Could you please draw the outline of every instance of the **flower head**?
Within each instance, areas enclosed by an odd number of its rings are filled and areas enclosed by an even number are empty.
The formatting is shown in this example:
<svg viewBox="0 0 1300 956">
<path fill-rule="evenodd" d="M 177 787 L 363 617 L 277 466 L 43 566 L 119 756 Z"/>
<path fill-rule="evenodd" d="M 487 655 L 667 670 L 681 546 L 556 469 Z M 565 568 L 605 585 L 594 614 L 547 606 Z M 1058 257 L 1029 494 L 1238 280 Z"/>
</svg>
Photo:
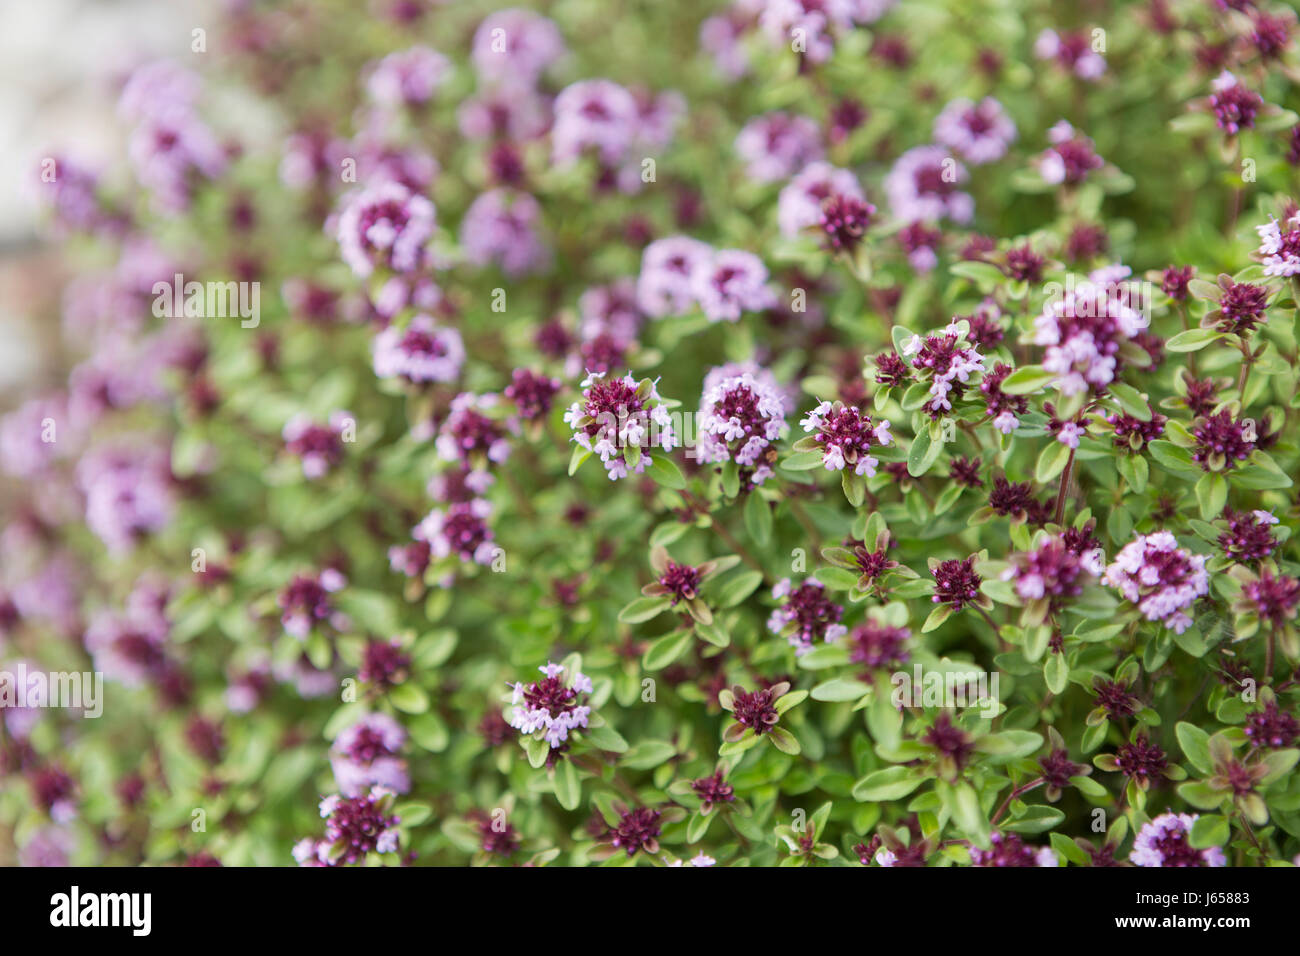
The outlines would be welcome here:
<svg viewBox="0 0 1300 956">
<path fill-rule="evenodd" d="M 592 708 L 585 702 L 592 689 L 590 678 L 578 671 L 566 669 L 560 665 L 549 663 L 539 668 L 544 678 L 527 685 L 516 683 L 513 688 L 510 724 L 526 735 L 538 735 L 548 743 L 553 751 L 562 750 L 570 732 L 587 727 Z"/>
<path fill-rule="evenodd" d="M 1148 620 L 1163 622 L 1166 627 L 1181 633 L 1193 623 L 1187 612 L 1198 598 L 1208 593 L 1208 574 L 1205 567 L 1206 558 L 1178 547 L 1173 535 L 1164 530 L 1148 534 L 1141 534 L 1117 553 L 1114 560 L 1106 569 L 1102 582 L 1118 589 L 1124 598 L 1136 605 Z"/>
<path fill-rule="evenodd" d="M 1192 828 L 1199 815 L 1166 813 L 1152 819 L 1142 826 L 1135 838 L 1129 860 L 1136 865 L 1144 867 L 1220 867 L 1226 865 L 1226 858 L 1221 848 L 1213 847 L 1199 850 L 1191 846 L 1190 839 Z"/>
<path fill-rule="evenodd" d="M 654 382 L 646 378 L 638 384 L 629 374 L 621 379 L 607 377 L 605 373 L 593 372 L 584 380 L 582 400 L 574 403 L 563 418 L 574 430 L 573 441 L 588 451 L 599 456 L 612 481 L 643 472 L 653 459 L 648 449 L 660 449 L 667 454 L 677 443 L 673 423 Z"/>
</svg>

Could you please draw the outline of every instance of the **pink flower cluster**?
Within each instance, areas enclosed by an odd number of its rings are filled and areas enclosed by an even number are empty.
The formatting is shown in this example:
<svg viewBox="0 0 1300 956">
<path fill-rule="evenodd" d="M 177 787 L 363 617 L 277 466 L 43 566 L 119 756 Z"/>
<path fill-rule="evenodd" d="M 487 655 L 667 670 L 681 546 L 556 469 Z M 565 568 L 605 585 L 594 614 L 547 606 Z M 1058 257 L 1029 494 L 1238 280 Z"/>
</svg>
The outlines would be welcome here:
<svg viewBox="0 0 1300 956">
<path fill-rule="evenodd" d="M 1068 283 L 1062 295 L 1049 298 L 1042 313 L 1035 321 L 1035 344 L 1047 346 L 1042 368 L 1057 375 L 1057 385 L 1065 395 L 1074 395 L 1091 389 L 1100 392 L 1116 378 L 1122 342 L 1141 334 L 1150 324 L 1144 310 L 1147 304 L 1139 291 L 1126 280 L 1131 271 L 1126 267 L 1117 265 L 1093 271 L 1085 280 Z"/>
<path fill-rule="evenodd" d="M 1141 534 L 1122 549 L 1105 571 L 1102 582 L 1119 590 L 1125 599 L 1135 604 L 1149 621 L 1163 621 L 1166 627 L 1180 634 L 1192 625 L 1192 618 L 1186 613 L 1200 597 L 1208 593 L 1208 576 L 1205 556 L 1192 553 L 1179 547 L 1173 535 L 1165 530 L 1145 535 Z"/>
<path fill-rule="evenodd" d="M 1199 815 L 1165 813 L 1145 823 L 1136 835 L 1129 859 L 1134 865 L 1142 867 L 1222 867 L 1226 865 L 1226 859 L 1221 847 L 1212 847 L 1201 849 L 1194 848 L 1190 842 L 1192 828 Z"/>
<path fill-rule="evenodd" d="M 814 434 L 816 442 L 822 446 L 824 467 L 829 471 L 841 471 L 851 466 L 855 475 L 869 477 L 875 476 L 878 460 L 867 452 L 872 446 L 887 446 L 892 443 L 891 424 L 887 419 L 873 425 L 871 418 L 855 407 L 823 401 L 800 422 L 805 431 Z"/>
<path fill-rule="evenodd" d="M 590 694 L 594 691 L 590 678 L 576 670 L 570 673 L 560 665 L 550 662 L 539 668 L 545 678 L 526 686 L 521 683 L 513 684 L 512 709 L 509 724 L 528 736 L 540 731 L 553 750 L 561 748 L 571 731 L 588 727 L 591 709 L 582 695 Z"/>
<path fill-rule="evenodd" d="M 774 473 L 764 454 L 782 432 L 789 409 L 787 398 L 771 373 L 761 368 L 742 370 L 721 367 L 711 371 L 706 378 L 697 421 L 699 436 L 695 459 L 701 463 L 718 463 L 734 459 L 738 465 L 753 470 L 751 481 L 757 486 Z"/>
<path fill-rule="evenodd" d="M 732 249 L 715 250 L 706 244 L 688 237 L 678 236 L 655 241 L 644 250 L 637 286 L 637 300 L 643 312 L 654 317 L 683 314 L 696 304 L 711 321 L 737 321 L 743 312 L 764 310 L 775 306 L 776 297 L 767 286 L 768 272 L 761 260 L 751 253 Z"/>
<path fill-rule="evenodd" d="M 973 344 L 967 343 L 965 328 L 955 319 L 942 332 L 928 335 L 924 338 L 915 334 L 902 345 L 902 353 L 923 376 L 927 374 L 931 377 L 930 399 L 924 407 L 934 417 L 952 410 L 951 397 L 960 397 L 963 386 L 969 382 L 971 375 L 984 372 L 984 360 Z"/>
<path fill-rule="evenodd" d="M 647 379 L 639 384 L 628 374 L 623 379 L 609 378 L 603 373 L 591 373 L 582 381 L 583 399 L 573 404 L 563 418 L 574 430 L 573 441 L 588 451 L 599 456 L 612 481 L 629 475 L 626 449 L 633 445 L 642 449 L 630 473 L 641 474 L 653 459 L 646 449 L 658 448 L 668 453 L 678 443 L 671 418 L 658 393 L 655 383 Z"/>
</svg>

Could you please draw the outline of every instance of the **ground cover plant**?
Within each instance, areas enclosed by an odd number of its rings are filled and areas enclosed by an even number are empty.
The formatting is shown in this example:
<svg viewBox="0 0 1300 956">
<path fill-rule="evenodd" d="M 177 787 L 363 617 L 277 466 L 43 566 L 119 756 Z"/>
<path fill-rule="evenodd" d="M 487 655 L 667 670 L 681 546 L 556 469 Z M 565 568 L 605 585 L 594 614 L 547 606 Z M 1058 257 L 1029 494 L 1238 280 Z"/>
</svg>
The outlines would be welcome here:
<svg viewBox="0 0 1300 956">
<path fill-rule="evenodd" d="M 520 7 L 415 0 L 230 0 L 196 29 L 189 59 L 143 64 L 122 82 L 119 118 L 129 137 L 119 166 L 90 169 L 70 150 L 45 157 L 32 181 L 75 271 L 56 316 L 80 361 L 0 422 L 7 505 L 0 565 L 0 861 L 11 863 L 401 865 L 1288 866 L 1300 856 L 1296 506 L 1300 136 L 1296 15 L 1286 5 L 1235 0 L 1063 3 L 998 0 L 736 0 L 731 4 L 566 0 Z M 104 677 L 99 704 L 67 705 L 73 674 Z"/>
</svg>

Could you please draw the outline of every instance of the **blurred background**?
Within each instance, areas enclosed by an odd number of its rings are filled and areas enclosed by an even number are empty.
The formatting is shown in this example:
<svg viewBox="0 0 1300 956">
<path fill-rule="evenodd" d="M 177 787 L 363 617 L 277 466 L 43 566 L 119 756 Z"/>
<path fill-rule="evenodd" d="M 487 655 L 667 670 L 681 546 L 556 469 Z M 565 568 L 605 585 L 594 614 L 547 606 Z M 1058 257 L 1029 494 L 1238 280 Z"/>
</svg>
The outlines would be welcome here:
<svg viewBox="0 0 1300 956">
<path fill-rule="evenodd" d="M 220 5 L 200 0 L 0 0 L 0 184 L 0 298 L 0 411 L 15 407 L 34 389 L 62 378 L 66 369 L 58 323 L 60 288 L 65 277 L 59 263 L 43 240 L 32 192 L 42 157 L 60 152 L 99 168 L 121 164 L 122 128 L 115 120 L 116 86 L 133 65 L 159 56 L 189 57 L 192 29 L 205 26 L 204 14 Z"/>
</svg>

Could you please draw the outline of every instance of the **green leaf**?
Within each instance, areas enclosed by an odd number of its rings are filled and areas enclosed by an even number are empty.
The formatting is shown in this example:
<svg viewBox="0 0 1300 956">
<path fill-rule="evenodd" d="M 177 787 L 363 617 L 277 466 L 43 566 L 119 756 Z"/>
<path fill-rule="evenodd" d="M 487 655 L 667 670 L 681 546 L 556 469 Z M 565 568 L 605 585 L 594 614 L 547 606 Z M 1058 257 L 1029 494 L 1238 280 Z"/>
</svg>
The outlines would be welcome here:
<svg viewBox="0 0 1300 956">
<path fill-rule="evenodd" d="M 722 608 L 729 608 L 739 605 L 755 591 L 763 583 L 763 574 L 755 570 L 747 570 L 734 575 L 721 585 L 718 591 L 717 605 Z"/>
<path fill-rule="evenodd" d="M 617 732 L 607 724 L 596 727 L 592 727 L 582 731 L 584 737 L 597 749 L 617 753 L 622 753 L 628 751 L 628 742 Z"/>
<path fill-rule="evenodd" d="M 1036 732 L 1021 730 L 1006 730 L 997 733 L 985 735 L 977 740 L 974 748 L 980 752 L 1010 760 L 1030 756 L 1042 748 L 1044 738 Z"/>
<path fill-rule="evenodd" d="M 815 578 L 832 590 L 849 590 L 856 586 L 859 576 L 848 570 L 833 566 L 826 566 L 818 569 L 815 573 Z"/>
<path fill-rule="evenodd" d="M 822 467 L 822 453 L 818 451 L 805 452 L 792 454 L 780 462 L 780 467 L 787 471 L 804 471 Z"/>
<path fill-rule="evenodd" d="M 617 619 L 625 623 L 638 623 L 653 619 L 671 606 L 671 599 L 665 596 L 644 596 L 633 600 L 619 612 Z"/>
<path fill-rule="evenodd" d="M 1191 352 L 1200 350 L 1220 338 L 1222 334 L 1212 329 L 1194 328 L 1177 334 L 1165 342 L 1165 350 L 1171 352 Z"/>
<path fill-rule="evenodd" d="M 871 686 L 855 679 L 849 678 L 836 678 L 815 686 L 811 692 L 811 697 L 815 700 L 827 702 L 843 702 L 859 700 L 871 691 Z"/>
<path fill-rule="evenodd" d="M 962 780 L 953 786 L 950 810 L 955 821 L 968 836 L 978 845 L 984 847 L 989 843 L 989 823 L 981 808 L 978 796 L 972 785 Z"/>
<path fill-rule="evenodd" d="M 659 484 L 670 489 L 679 490 L 686 488 L 687 484 L 682 472 L 666 453 L 660 453 L 652 456 L 652 460 L 645 473 Z"/>
<path fill-rule="evenodd" d="M 1208 472 L 1199 479 L 1195 487 L 1195 492 L 1200 510 L 1201 519 L 1208 521 L 1221 514 L 1226 503 L 1228 491 L 1227 481 L 1221 473 L 1215 472 Z"/>
<path fill-rule="evenodd" d="M 568 474 L 571 478 L 578 469 L 592 454 L 592 452 L 580 446 L 575 444 L 568 468 Z"/>
<path fill-rule="evenodd" d="M 853 799 L 862 802 L 886 802 L 899 800 L 912 792 L 923 782 L 923 778 L 913 769 L 905 766 L 891 766 L 868 774 L 856 783 L 852 791 Z"/>
<path fill-rule="evenodd" d="M 1004 829 L 1019 833 L 1036 834 L 1052 829 L 1061 823 L 1066 818 L 1064 812 L 1054 807 L 1039 805 L 1030 805 L 1023 814 L 1004 824 Z"/>
<path fill-rule="evenodd" d="M 913 440 L 908 453 L 907 464 L 909 474 L 915 477 L 922 476 L 933 461 L 931 454 L 933 446 L 928 430 L 921 430 Z"/>
<path fill-rule="evenodd" d="M 767 544 L 771 537 L 773 522 L 771 508 L 763 497 L 756 491 L 751 491 L 744 507 L 744 521 L 747 532 L 756 544 L 763 546 Z"/>
<path fill-rule="evenodd" d="M 1040 366 L 1025 366 L 1015 369 L 1001 384 L 1001 392 L 1010 395 L 1022 395 L 1034 393 L 1042 390 L 1056 379 L 1055 373 L 1046 371 Z"/>
<path fill-rule="evenodd" d="M 1110 394 L 1115 398 L 1122 410 L 1129 415 L 1142 421 L 1150 421 L 1152 416 L 1151 410 L 1147 401 L 1137 390 L 1126 384 L 1119 382 L 1112 382 L 1109 387 Z"/>
<path fill-rule="evenodd" d="M 677 630 L 667 634 L 652 643 L 647 649 L 642 660 L 643 667 L 647 670 L 660 670 L 668 666 L 680 656 L 689 646 L 694 634 L 689 630 Z"/>
<path fill-rule="evenodd" d="M 1213 767 L 1209 746 L 1210 736 L 1207 732 L 1192 724 L 1185 722 L 1179 722 L 1175 728 L 1176 737 L 1185 756 L 1194 767 L 1203 774 L 1212 773 Z"/>
<path fill-rule="evenodd" d="M 1191 845 L 1198 849 L 1206 849 L 1214 847 L 1220 847 L 1227 843 L 1230 838 L 1230 829 L 1228 821 L 1224 816 L 1217 814 L 1199 815 L 1193 825 L 1189 838 Z"/>
<path fill-rule="evenodd" d="M 676 749 L 672 744 L 665 741 L 649 740 L 639 742 L 628 750 L 619 761 L 620 765 L 635 770 L 645 770 L 652 769 L 666 762 L 676 754 Z"/>
<path fill-rule="evenodd" d="M 576 768 L 571 760 L 562 760 L 556 766 L 554 776 L 554 789 L 557 799 L 561 806 L 570 811 L 576 810 L 581 801 L 581 785 Z"/>
<path fill-rule="evenodd" d="M 1047 483 L 1063 472 L 1069 460 L 1071 449 L 1066 445 L 1058 441 L 1053 440 L 1039 455 L 1035 468 L 1035 479 L 1040 483 Z"/>
<path fill-rule="evenodd" d="M 1044 665 L 1044 677 L 1048 690 L 1055 695 L 1061 694 L 1068 685 L 1070 668 L 1063 653 L 1050 654 Z"/>
<path fill-rule="evenodd" d="M 403 712 L 411 714 L 422 714 L 429 708 L 429 698 L 423 689 L 413 683 L 405 683 L 390 689 L 387 696 L 392 705 Z"/>
</svg>

